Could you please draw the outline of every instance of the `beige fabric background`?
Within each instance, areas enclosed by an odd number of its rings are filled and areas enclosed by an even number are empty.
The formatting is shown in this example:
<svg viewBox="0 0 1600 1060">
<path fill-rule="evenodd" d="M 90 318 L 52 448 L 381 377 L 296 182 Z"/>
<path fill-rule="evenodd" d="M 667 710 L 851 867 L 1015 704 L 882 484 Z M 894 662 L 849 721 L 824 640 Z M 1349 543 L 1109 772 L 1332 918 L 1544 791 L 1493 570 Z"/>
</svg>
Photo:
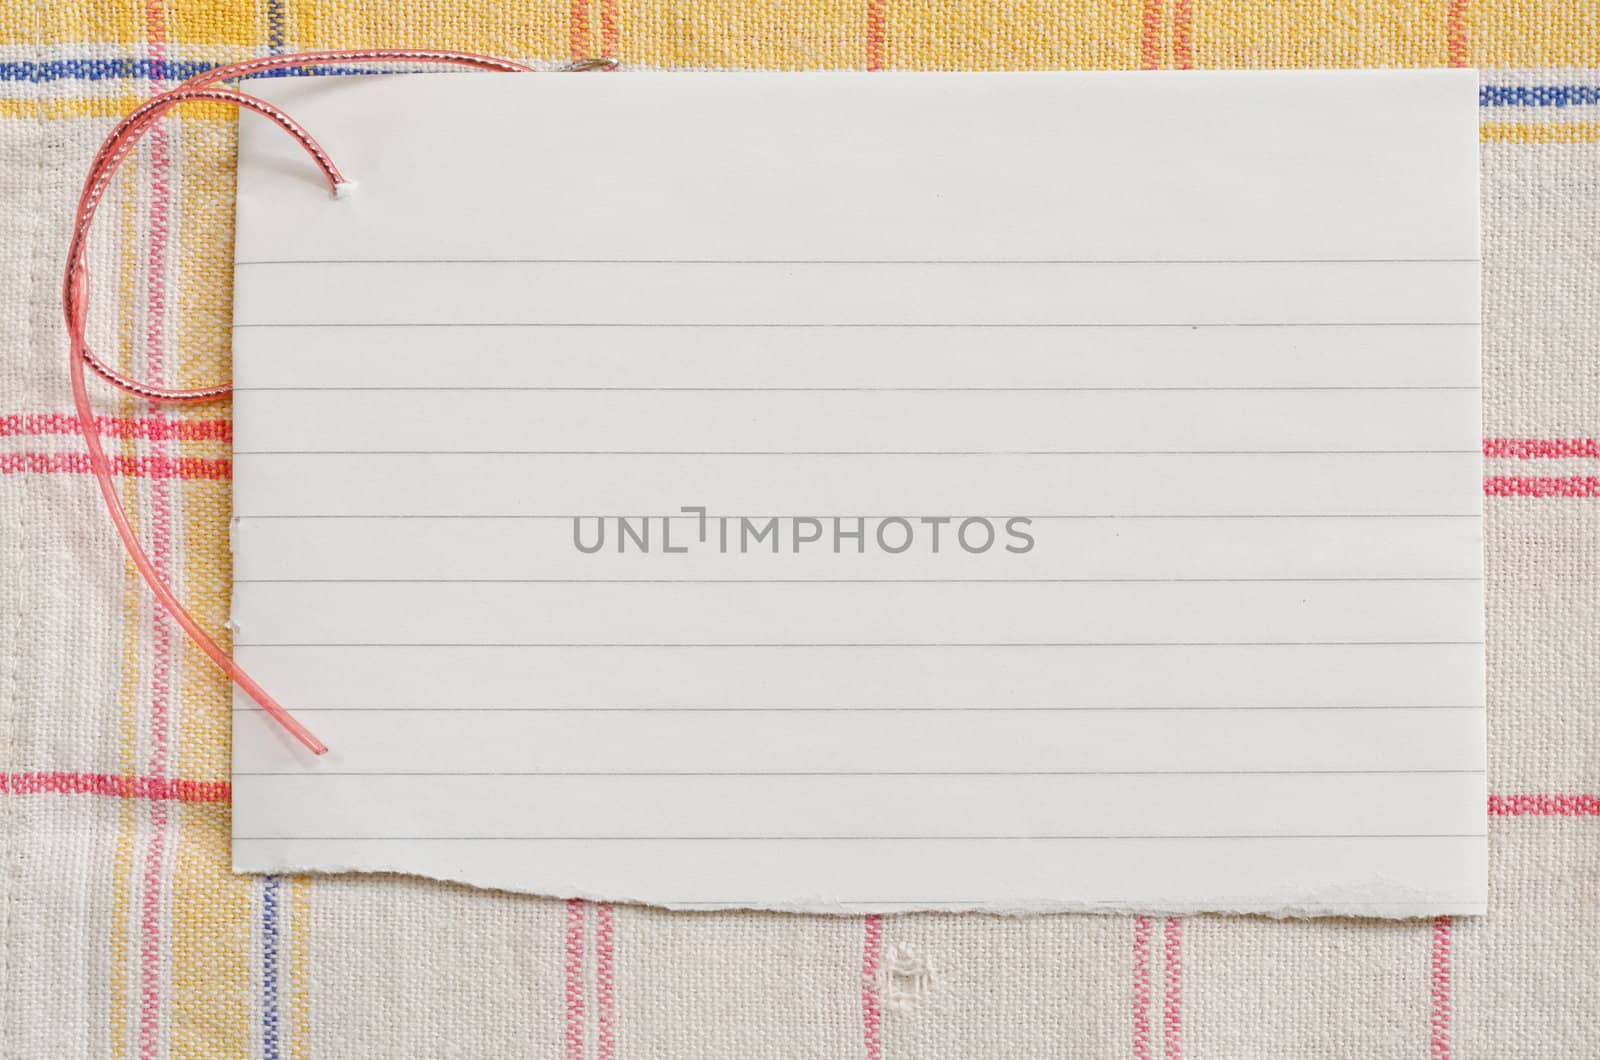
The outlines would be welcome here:
<svg viewBox="0 0 1600 1060">
<path fill-rule="evenodd" d="M 1037 2 L 714 0 L 476 4 L 12 0 L 0 14 L 0 1056 L 913 1057 L 1589 1057 L 1600 1053 L 1600 441 L 1600 5 L 1537 0 L 1390 3 L 1323 0 Z M 238 879 L 227 870 L 228 690 L 154 609 L 119 552 L 73 434 L 58 299 L 68 216 L 89 157 L 116 117 L 154 90 L 210 64 L 275 50 L 397 44 L 452 46 L 539 60 L 608 52 L 628 65 L 899 68 L 1477 65 L 1484 68 L 1485 500 L 1489 593 L 1491 915 L 1485 918 L 1398 923 L 1211 918 L 905 916 L 879 919 L 669 913 L 500 895 L 398 878 Z M 195 107 L 150 142 L 103 217 L 93 257 L 98 345 L 144 376 L 191 383 L 227 374 L 234 116 Z M 160 412 L 102 389 L 95 394 L 139 531 L 209 627 L 220 632 L 227 612 L 228 408 Z"/>
</svg>

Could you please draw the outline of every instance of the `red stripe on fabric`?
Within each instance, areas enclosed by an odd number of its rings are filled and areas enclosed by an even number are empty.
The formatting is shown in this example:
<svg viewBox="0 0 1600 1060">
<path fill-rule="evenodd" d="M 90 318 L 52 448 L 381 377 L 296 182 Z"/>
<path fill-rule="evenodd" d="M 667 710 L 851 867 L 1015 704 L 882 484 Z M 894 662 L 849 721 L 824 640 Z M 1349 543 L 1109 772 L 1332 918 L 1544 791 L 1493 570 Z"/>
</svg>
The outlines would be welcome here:
<svg viewBox="0 0 1600 1060">
<path fill-rule="evenodd" d="M 885 0 L 867 0 L 866 11 L 866 70 L 877 71 L 884 69 L 885 58 L 886 26 Z"/>
<path fill-rule="evenodd" d="M 1442 915 L 1434 921 L 1430 961 L 1431 975 L 1430 1057 L 1434 1060 L 1450 1060 L 1451 992 L 1450 946 L 1451 942 L 1451 918 Z"/>
<path fill-rule="evenodd" d="M 583 966 L 586 925 L 586 903 L 580 899 L 570 899 L 567 904 L 565 964 L 565 1050 L 567 1060 L 584 1060 L 584 999 Z"/>
<path fill-rule="evenodd" d="M 1181 999 L 1182 977 L 1181 942 L 1181 920 L 1169 917 L 1164 924 L 1164 985 L 1163 1030 L 1164 1055 L 1167 1060 L 1179 1060 L 1181 1056 Z"/>
<path fill-rule="evenodd" d="M 1159 69 L 1161 62 L 1161 50 L 1160 31 L 1162 0 L 1145 0 L 1141 16 L 1140 55 L 1141 68 L 1147 70 Z"/>
<path fill-rule="evenodd" d="M 597 1018 L 597 1060 L 615 1060 L 614 958 L 614 906 L 608 903 L 596 906 L 596 996 Z"/>
<path fill-rule="evenodd" d="M 1462 68 L 1468 66 L 1468 43 L 1467 4 L 1466 0 L 1449 0 L 1446 17 L 1447 25 L 1447 60 L 1449 67 Z"/>
<path fill-rule="evenodd" d="M 107 455 L 112 475 L 160 480 L 173 478 L 223 481 L 231 479 L 232 471 L 231 460 L 183 457 L 173 458 L 157 454 L 146 456 Z M 0 453 L 0 474 L 43 474 L 52 473 L 87 474 L 91 471 L 87 454 L 69 453 Z"/>
<path fill-rule="evenodd" d="M 167 176 L 171 167 L 170 144 L 165 127 L 157 126 L 148 133 L 151 157 L 151 197 L 146 319 L 146 367 L 152 379 L 161 379 L 165 368 L 166 314 L 166 272 L 168 260 L 170 187 Z M 152 660 L 150 679 L 150 772 L 164 777 L 167 759 L 172 686 L 171 619 L 164 607 L 151 610 Z M 149 488 L 150 508 L 151 561 L 163 581 L 171 581 L 173 571 L 173 508 L 169 475 L 151 475 Z M 151 0 L 153 56 L 163 56 L 164 31 L 161 22 L 160 0 Z M 165 442 L 155 441 L 149 459 L 166 464 Z M 160 854 L 156 841 L 152 844 L 150 872 L 158 873 Z M 167 418 L 159 411 L 151 417 L 165 423 Z M 154 889 L 159 896 L 160 880 L 157 876 Z"/>
<path fill-rule="evenodd" d="M 124 440 L 191 441 L 232 441 L 232 424 L 225 420 L 168 420 L 156 417 L 122 417 L 102 416 L 96 418 L 96 425 L 101 437 Z M 81 436 L 81 426 L 75 414 L 9 414 L 0 416 L 0 437 L 63 435 Z"/>
<path fill-rule="evenodd" d="M 569 11 L 569 46 L 571 58 L 575 60 L 589 57 L 588 54 L 590 38 L 589 9 L 590 0 L 571 0 Z"/>
<path fill-rule="evenodd" d="M 1600 816 L 1600 794 L 1510 794 L 1506 795 L 1490 795 L 1488 799 L 1488 812 L 1491 817 L 1548 816 L 1573 817 L 1587 817 Z"/>
<path fill-rule="evenodd" d="M 229 803 L 231 799 L 231 783 L 77 772 L 20 772 L 0 774 L 0 795 L 37 795 L 41 794 L 86 795 L 192 803 Z"/>
<path fill-rule="evenodd" d="M 601 0 L 602 56 L 614 57 L 618 51 L 620 35 L 620 17 L 616 0 Z"/>
<path fill-rule="evenodd" d="M 1536 476 L 1487 476 L 1484 481 L 1484 491 L 1486 495 L 1495 497 L 1568 498 L 1583 498 L 1600 497 L 1600 477 L 1575 475 L 1562 477 Z"/>
<path fill-rule="evenodd" d="M 162 908 L 168 815 L 165 802 L 152 802 L 145 858 L 141 920 L 141 1007 L 139 1033 L 141 1060 L 154 1060 L 161 1053 L 164 918 Z M 152 380 L 163 379 L 166 335 L 166 276 L 170 230 L 170 142 L 165 126 L 158 124 L 148 132 L 147 146 L 150 172 L 149 247 L 146 263 L 145 339 L 145 369 Z M 166 767 L 171 680 L 171 620 L 164 608 L 151 610 L 150 737 L 150 773 L 163 778 Z M 170 476 L 151 475 L 149 491 L 150 503 L 151 561 L 163 581 L 170 580 L 172 553 Z M 162 0 L 148 0 L 146 7 L 150 56 L 158 86 L 165 78 L 166 30 Z M 165 453 L 157 452 L 150 457 L 165 466 Z"/>
<path fill-rule="evenodd" d="M 1542 459 L 1577 458 L 1600 458 L 1600 441 L 1590 438 L 1557 439 L 1485 438 L 1483 445 L 1483 455 L 1488 458 Z"/>
<path fill-rule="evenodd" d="M 1173 47 L 1175 67 L 1180 70 L 1193 70 L 1192 47 L 1192 0 L 1173 0 Z"/>
<path fill-rule="evenodd" d="M 872 914 L 864 917 L 863 936 L 863 951 L 861 975 L 861 1002 L 865 1055 L 867 1060 L 882 1060 L 883 1048 L 880 991 L 882 959 L 882 915 Z"/>
<path fill-rule="evenodd" d="M 1152 921 L 1146 917 L 1135 917 L 1133 923 L 1132 987 L 1133 1053 L 1135 1060 L 1150 1060 L 1150 1032 L 1149 1015 L 1151 996 L 1150 946 L 1152 933 Z"/>
<path fill-rule="evenodd" d="M 168 821 L 165 802 L 151 803 L 150 825 L 146 852 L 141 919 L 142 938 L 140 950 L 141 966 L 140 1040 L 141 1060 L 156 1060 L 160 1053 L 162 1003 L 161 994 L 162 964 L 162 869 L 165 857 L 165 833 Z"/>
</svg>

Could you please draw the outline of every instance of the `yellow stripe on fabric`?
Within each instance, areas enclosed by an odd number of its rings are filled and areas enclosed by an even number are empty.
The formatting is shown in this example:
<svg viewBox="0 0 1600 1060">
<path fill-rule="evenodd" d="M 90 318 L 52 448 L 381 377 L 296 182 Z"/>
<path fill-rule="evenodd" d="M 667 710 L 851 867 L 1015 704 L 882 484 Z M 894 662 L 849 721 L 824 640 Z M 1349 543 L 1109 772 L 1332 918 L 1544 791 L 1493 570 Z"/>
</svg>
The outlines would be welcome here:
<svg viewBox="0 0 1600 1060">
<path fill-rule="evenodd" d="M 0 5 L 0 44 L 38 45 L 43 44 L 70 44 L 82 42 L 133 44 L 144 42 L 143 4 L 131 0 L 87 2 L 80 0 L 22 0 Z"/>
<path fill-rule="evenodd" d="M 167 44 L 240 45 L 264 52 L 269 35 L 268 16 L 271 2 L 208 2 L 186 3 L 169 0 L 163 6 L 164 27 Z"/>
<path fill-rule="evenodd" d="M 236 128 L 232 123 L 180 121 L 168 123 L 177 172 L 181 176 L 170 256 L 175 259 L 178 281 L 168 300 L 175 305 L 176 362 L 181 386 L 205 385 L 231 379 L 231 316 Z M 231 482 L 203 479 L 175 481 L 173 488 L 182 500 L 182 549 L 184 600 L 198 621 L 226 650 L 230 647 L 231 558 L 227 539 L 231 516 Z M 231 687 L 228 679 L 185 638 L 177 642 L 182 655 L 177 701 L 184 710 L 175 768 L 181 776 L 203 781 L 227 781 L 230 773 Z M 226 419 L 232 413 L 228 402 L 213 402 L 168 412 L 175 418 Z M 188 455 L 229 455 L 226 443 L 167 443 Z M 240 968 L 241 983 L 247 983 L 248 969 Z"/>
<path fill-rule="evenodd" d="M 311 881 L 303 876 L 291 880 L 290 912 L 288 1008 L 290 1026 L 289 1035 L 289 1054 L 292 1060 L 306 1060 L 310 1053 L 310 950 L 311 918 Z"/>
<path fill-rule="evenodd" d="M 885 66 L 892 69 L 941 70 L 1018 70 L 1040 68 L 1099 70 L 1137 70 L 1141 64 L 1144 0 L 945 0 L 917 3 L 897 3 L 885 1 Z"/>
<path fill-rule="evenodd" d="M 1468 58 L 1470 65 L 1494 67 L 1600 66 L 1600 5 L 1593 0 L 1468 0 L 1466 7 L 1469 45 Z"/>
<path fill-rule="evenodd" d="M 289 39 L 297 49 L 410 47 L 449 48 L 514 57 L 567 58 L 569 48 L 569 6 L 566 0 L 539 0 L 509 6 L 424 0 L 332 0 L 288 0 L 285 6 Z"/>
<path fill-rule="evenodd" d="M 230 808 L 226 803 L 175 804 L 179 824 L 171 884 L 169 1044 L 172 1057 L 200 1059 L 250 1056 L 252 878 L 233 875 L 230 860 Z"/>
<path fill-rule="evenodd" d="M 1177 0 L 1161 0 L 1155 6 L 1159 12 L 1155 42 L 1159 53 L 1157 69 L 1173 69 L 1177 66 L 1174 44 L 1179 13 L 1176 7 Z M 1144 26 L 1151 4 L 1141 3 L 1138 19 L 1141 34 L 1147 33 Z M 1141 64 L 1146 60 L 1144 42 L 1141 38 L 1140 58 Z M 1186 18 L 1192 23 L 1192 14 L 1184 14 Z"/>
<path fill-rule="evenodd" d="M 75 44 L 85 42 L 100 44 L 147 45 L 149 38 L 146 4 L 140 0 L 17 0 L 0 6 L 0 44 Z M 162 5 L 163 36 L 167 44 L 230 44 L 265 51 L 267 3 L 248 3 L 235 0 L 188 2 L 170 2 Z"/>
<path fill-rule="evenodd" d="M 170 971 L 172 986 L 170 1047 L 173 1057 L 249 1056 L 251 1039 L 251 963 L 252 879 L 231 873 L 229 806 L 206 803 L 182 808 L 171 884 Z M 181 120 L 167 122 L 175 210 L 167 254 L 178 277 L 168 301 L 175 309 L 172 357 L 182 386 L 230 378 L 229 326 L 232 282 L 234 124 Z M 206 480 L 176 480 L 170 485 L 182 523 L 176 562 L 182 565 L 183 601 L 203 627 L 226 648 L 231 573 L 227 539 L 231 510 L 231 483 Z M 200 781 L 227 781 L 230 771 L 231 690 L 227 678 L 185 639 L 174 643 L 182 658 L 174 703 L 182 713 L 172 772 Z M 226 405 L 209 404 L 166 415 L 211 418 L 227 415 Z M 189 453 L 194 443 L 168 442 L 167 447 Z"/>
<path fill-rule="evenodd" d="M 668 0 L 618 0 L 619 37 L 618 55 L 625 63 L 663 67 L 717 67 L 763 69 L 862 69 L 866 62 L 866 0 L 712 0 L 688 5 Z"/>
<path fill-rule="evenodd" d="M 1209 3 L 1197 0 L 1191 4 L 1193 53 L 1196 68 L 1434 67 L 1447 65 L 1449 0 L 1276 0 L 1244 4 Z"/>
<path fill-rule="evenodd" d="M 127 1002 L 131 984 L 137 977 L 137 948 L 130 943 L 134 932 L 134 858 L 137 846 L 140 806 L 136 800 L 120 800 L 119 824 L 113 871 L 110 996 L 111 1045 L 115 1056 L 122 1057 L 131 1053 L 134 1034 Z M 118 766 L 123 776 L 139 773 L 137 750 L 140 675 L 139 654 L 144 614 L 143 600 L 144 586 L 132 562 L 123 560 L 122 624 L 122 664 L 119 696 Z M 118 270 L 115 339 L 118 349 L 101 353 L 111 364 L 123 364 L 136 327 L 134 301 L 137 289 L 138 180 L 135 159 L 125 165 L 118 181 L 120 196 L 114 205 Z M 136 535 L 139 528 L 138 479 L 130 475 L 119 482 L 120 500 Z M 136 412 L 133 398 L 123 394 L 119 401 L 119 414 L 128 418 Z M 120 443 L 123 456 L 136 454 L 136 442 L 130 438 Z"/>
<path fill-rule="evenodd" d="M 128 93 L 111 96 L 95 96 L 37 100 L 29 99 L 0 98 L 0 119 L 55 120 L 82 118 L 120 118 L 145 101 L 149 96 Z M 202 120 L 234 122 L 237 110 L 229 104 L 207 103 L 186 103 L 175 109 L 183 120 Z"/>
<path fill-rule="evenodd" d="M 1480 129 L 1480 140 L 1485 143 L 1532 144 L 1585 144 L 1600 143 L 1600 122 L 1581 121 L 1577 122 L 1538 122 L 1520 123 L 1484 122 Z"/>
<path fill-rule="evenodd" d="M 1190 9 L 1195 63 L 1206 67 L 1435 66 L 1446 63 L 1449 0 L 1262 0 L 1246 3 L 1163 0 L 1163 54 L 1169 50 L 1175 7 Z M 1083 0 L 885 0 L 888 65 L 915 68 L 1128 68 L 1138 49 L 1140 2 Z M 862 66 L 867 0 L 619 0 L 623 57 L 632 62 L 671 66 L 721 65 L 760 68 L 833 68 Z M 527 57 L 562 58 L 570 51 L 571 0 L 543 0 L 515 5 L 462 4 L 449 0 L 287 0 L 284 19 L 289 41 L 304 48 L 411 46 L 450 47 Z M 1470 64 L 1491 67 L 1600 66 L 1600 6 L 1591 0 L 1464 0 Z M 143 3 L 34 0 L 0 6 L 0 45 L 139 45 L 146 39 Z M 171 44 L 219 46 L 264 53 L 272 31 L 268 4 L 201 2 L 172 4 L 164 16 Z M 601 3 L 590 0 L 590 24 L 598 31 Z"/>
<path fill-rule="evenodd" d="M 601 6 L 602 0 L 570 0 L 567 6 L 568 30 L 568 58 L 584 58 L 602 55 L 604 49 L 604 43 Z"/>
</svg>

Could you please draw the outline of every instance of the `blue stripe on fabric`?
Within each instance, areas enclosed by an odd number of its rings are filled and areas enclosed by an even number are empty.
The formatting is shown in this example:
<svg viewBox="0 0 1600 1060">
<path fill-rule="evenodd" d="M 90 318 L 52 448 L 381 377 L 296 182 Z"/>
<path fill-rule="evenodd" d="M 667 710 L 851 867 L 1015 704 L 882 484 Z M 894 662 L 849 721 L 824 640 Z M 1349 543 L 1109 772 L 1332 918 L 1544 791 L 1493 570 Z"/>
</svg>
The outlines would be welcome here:
<svg viewBox="0 0 1600 1060">
<path fill-rule="evenodd" d="M 283 0 L 267 0 L 266 5 L 267 40 L 269 54 L 274 55 L 282 54 L 285 50 L 286 42 L 286 14 Z"/>
<path fill-rule="evenodd" d="M 113 58 L 4 61 L 0 63 L 0 82 L 28 82 L 136 80 L 184 80 L 219 64 L 213 62 L 158 60 L 146 58 Z M 1600 104 L 1600 85 L 1481 85 L 1478 99 L 1482 107 L 1556 107 Z M 267 47 L 271 54 L 281 54 L 287 46 L 286 12 L 283 0 L 266 0 Z M 270 72 L 259 76 L 358 75 L 376 71 L 325 67 L 308 67 Z"/>
<path fill-rule="evenodd" d="M 1600 85 L 1557 85 L 1543 86 L 1485 85 L 1480 88 L 1480 105 L 1485 107 L 1506 106 L 1541 107 L 1555 107 L 1600 104 Z"/>
<path fill-rule="evenodd" d="M 124 58 L 120 59 L 83 59 L 0 62 L 0 82 L 48 82 L 65 80 L 94 81 L 136 79 L 155 80 L 159 70 L 165 78 L 186 79 L 211 67 L 213 63 L 161 61 L 144 58 Z"/>
<path fill-rule="evenodd" d="M 266 876 L 263 884 L 262 901 L 262 1044 L 264 1060 L 280 1060 L 278 996 L 279 960 L 279 895 L 280 877 Z"/>
<path fill-rule="evenodd" d="M 44 83 L 57 81 L 184 80 L 222 64 L 218 62 L 155 60 L 145 58 L 116 59 L 22 61 L 0 62 L 0 82 Z M 257 76 L 269 77 L 374 74 L 382 71 L 313 66 L 271 71 Z"/>
</svg>

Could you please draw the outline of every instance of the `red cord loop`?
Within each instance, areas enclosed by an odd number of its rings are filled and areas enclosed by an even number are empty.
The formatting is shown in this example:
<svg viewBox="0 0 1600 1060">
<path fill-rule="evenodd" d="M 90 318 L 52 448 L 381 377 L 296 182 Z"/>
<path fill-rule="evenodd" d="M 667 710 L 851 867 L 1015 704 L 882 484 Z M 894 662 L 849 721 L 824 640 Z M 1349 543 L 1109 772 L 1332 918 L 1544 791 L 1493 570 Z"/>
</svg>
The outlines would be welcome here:
<svg viewBox="0 0 1600 1060">
<path fill-rule="evenodd" d="M 395 62 L 453 65 L 498 72 L 531 72 L 534 68 L 513 61 L 461 52 L 409 49 L 384 49 L 307 52 L 254 59 L 210 69 L 141 104 L 119 122 L 94 156 L 78 202 L 63 281 L 63 311 L 70 344 L 70 373 L 74 401 L 89 457 L 89 464 L 114 525 L 130 557 L 153 594 L 201 651 L 297 740 L 315 754 L 324 754 L 328 748 L 276 701 L 207 634 L 174 595 L 139 542 L 118 497 L 88 396 L 85 366 L 119 389 L 154 402 L 181 405 L 220 399 L 232 393 L 228 383 L 185 389 L 168 388 L 134 381 L 103 362 L 92 351 L 86 338 L 89 297 L 87 250 L 92 221 L 110 185 L 111 178 L 145 132 L 174 107 L 185 102 L 204 101 L 231 104 L 267 117 L 301 145 L 335 194 L 346 181 L 329 155 L 299 123 L 273 104 L 228 87 L 212 87 L 225 80 L 286 68 Z M 614 59 L 583 60 L 561 68 L 569 70 L 612 69 Z"/>
</svg>

